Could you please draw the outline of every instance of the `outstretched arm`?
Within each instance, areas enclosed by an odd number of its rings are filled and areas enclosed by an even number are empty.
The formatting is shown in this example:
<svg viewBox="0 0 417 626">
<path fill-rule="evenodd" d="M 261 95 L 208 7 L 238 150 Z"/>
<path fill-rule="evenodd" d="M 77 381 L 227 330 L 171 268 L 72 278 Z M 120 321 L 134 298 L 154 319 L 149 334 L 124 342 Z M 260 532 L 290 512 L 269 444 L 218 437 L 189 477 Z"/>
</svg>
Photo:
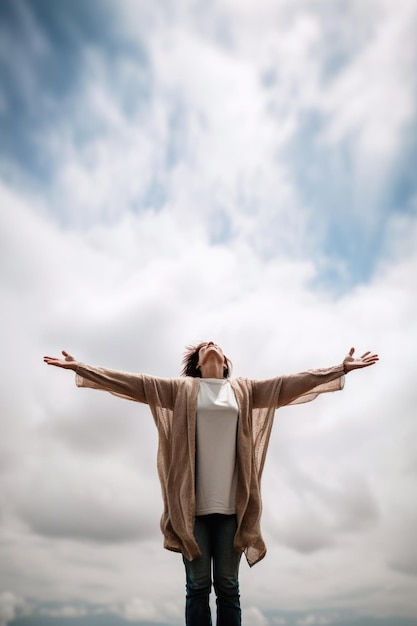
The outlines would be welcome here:
<svg viewBox="0 0 417 626">
<path fill-rule="evenodd" d="M 379 360 L 378 354 L 373 354 L 369 351 L 365 352 L 361 357 L 356 358 L 352 355 L 354 355 L 355 349 L 352 347 L 343 362 L 344 373 L 347 373 L 355 369 L 365 368 L 374 364 Z"/>
<path fill-rule="evenodd" d="M 174 379 L 165 379 L 143 374 L 138 374 L 87 365 L 78 361 L 63 349 L 62 354 L 64 358 L 45 356 L 43 362 L 54 366 L 75 371 L 77 386 L 107 391 L 120 397 L 148 404 L 157 398 L 160 405 L 166 408 L 172 408 L 175 400 L 175 384 Z"/>
<path fill-rule="evenodd" d="M 145 401 L 142 381 L 144 378 L 139 375 L 126 372 L 99 367 L 90 366 L 78 361 L 66 351 L 62 349 L 62 354 L 64 358 L 45 356 L 43 362 L 56 367 L 72 370 L 76 373 L 76 382 L 77 386 L 105 390 L 118 395 L 131 399 L 139 401 Z"/>
<path fill-rule="evenodd" d="M 354 355 L 355 349 L 352 347 L 343 361 L 341 366 L 324 370 L 310 370 L 307 372 L 284 377 L 281 389 L 280 397 L 280 401 L 286 404 L 293 401 L 298 398 L 300 399 L 306 394 L 312 391 L 326 391 L 326 385 L 332 380 L 338 379 L 342 373 L 346 374 L 352 370 L 364 368 L 375 364 L 379 359 L 377 354 L 373 354 L 369 351 L 365 352 L 361 357 L 355 358 Z M 341 379 L 341 387 L 343 387 L 343 380 Z M 333 390 L 330 386 L 330 390 Z"/>
<path fill-rule="evenodd" d="M 345 374 L 355 369 L 364 368 L 374 364 L 379 360 L 377 355 L 366 352 L 360 357 L 354 358 L 354 348 L 351 348 L 348 354 L 340 365 L 324 369 L 316 369 L 266 380 L 253 382 L 253 402 L 255 407 L 267 406 L 270 400 L 270 394 L 276 395 L 277 407 L 292 404 L 313 400 L 319 393 L 338 390 L 343 388 Z"/>
</svg>

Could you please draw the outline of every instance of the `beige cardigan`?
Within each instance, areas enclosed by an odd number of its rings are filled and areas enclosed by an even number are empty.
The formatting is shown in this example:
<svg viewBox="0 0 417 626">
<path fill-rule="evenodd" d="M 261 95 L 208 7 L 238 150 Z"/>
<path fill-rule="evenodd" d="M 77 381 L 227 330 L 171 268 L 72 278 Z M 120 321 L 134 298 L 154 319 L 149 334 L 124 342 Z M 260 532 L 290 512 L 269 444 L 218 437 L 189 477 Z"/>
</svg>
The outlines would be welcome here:
<svg viewBox="0 0 417 626">
<path fill-rule="evenodd" d="M 192 560 L 201 554 L 194 536 L 195 492 L 195 438 L 197 401 L 200 379 L 189 377 L 167 379 L 94 367 L 79 363 L 76 370 L 76 386 L 106 390 L 121 397 L 148 404 L 158 430 L 158 443 L 157 466 L 162 489 L 164 508 L 161 520 L 161 529 L 164 536 L 164 547 L 170 550 L 183 553 L 187 559 Z M 320 393 L 342 389 L 344 382 L 343 364 L 327 369 L 320 369 L 263 380 L 239 378 L 230 380 L 239 408 L 239 415 L 237 439 L 237 463 L 238 479 L 236 499 L 236 510 L 238 526 L 234 541 L 236 549 L 245 553 L 249 566 L 253 565 L 265 557 L 266 547 L 261 535 L 260 524 L 262 507 L 261 494 L 261 479 L 275 411 L 279 407 L 313 400 Z"/>
</svg>

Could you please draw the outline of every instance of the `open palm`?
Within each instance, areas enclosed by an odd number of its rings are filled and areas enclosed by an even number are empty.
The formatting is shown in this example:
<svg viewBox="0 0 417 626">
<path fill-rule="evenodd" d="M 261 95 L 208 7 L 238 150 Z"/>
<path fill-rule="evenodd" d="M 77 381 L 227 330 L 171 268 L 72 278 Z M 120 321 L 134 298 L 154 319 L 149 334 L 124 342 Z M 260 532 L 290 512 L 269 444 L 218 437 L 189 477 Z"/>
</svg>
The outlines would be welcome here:
<svg viewBox="0 0 417 626">
<path fill-rule="evenodd" d="M 343 362 L 345 372 L 348 372 L 352 370 L 367 367 L 372 365 L 376 363 L 379 359 L 378 354 L 373 354 L 369 351 L 365 352 L 361 357 L 354 357 L 355 349 L 352 347 Z"/>
<path fill-rule="evenodd" d="M 65 358 L 55 358 L 57 357 L 44 356 L 44 362 L 50 365 L 67 369 L 71 369 L 75 370 L 78 363 L 76 359 L 67 352 L 63 350 L 62 354 Z"/>
</svg>

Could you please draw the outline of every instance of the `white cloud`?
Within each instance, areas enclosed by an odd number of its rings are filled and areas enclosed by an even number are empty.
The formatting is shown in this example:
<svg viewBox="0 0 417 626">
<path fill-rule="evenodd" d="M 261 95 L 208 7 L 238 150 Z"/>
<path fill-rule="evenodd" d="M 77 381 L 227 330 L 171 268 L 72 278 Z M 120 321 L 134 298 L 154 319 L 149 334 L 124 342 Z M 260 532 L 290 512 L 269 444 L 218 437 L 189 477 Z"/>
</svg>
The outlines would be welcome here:
<svg viewBox="0 0 417 626">
<path fill-rule="evenodd" d="M 297 621 L 298 626 L 314 626 L 332 624 L 331 619 L 324 616 L 317 616 L 313 614 L 310 614 L 305 617 L 301 618 Z"/>
<path fill-rule="evenodd" d="M 0 626 L 6 626 L 11 621 L 24 613 L 26 609 L 26 603 L 23 599 L 16 596 L 12 593 L 8 591 L 0 593 Z"/>
<path fill-rule="evenodd" d="M 267 618 L 263 614 L 257 607 L 247 607 L 243 615 L 242 622 L 243 626 L 268 626 L 269 622 Z"/>
<path fill-rule="evenodd" d="M 122 617 L 128 621 L 148 621 L 152 622 L 156 621 L 167 620 L 172 623 L 178 619 L 178 624 L 183 616 L 183 610 L 176 604 L 169 602 L 164 602 L 160 600 L 155 601 L 145 597 L 134 596 L 124 604 L 113 608 L 113 612 Z"/>
<path fill-rule="evenodd" d="M 358 145 L 361 165 L 369 159 L 391 160 L 396 156 L 408 123 L 412 120 L 415 106 L 414 97 L 415 82 L 413 70 L 415 57 L 417 51 L 413 38 L 408 36 L 417 17 L 414 2 L 403 2 L 400 12 L 391 2 L 384 2 L 384 16 L 368 45 L 364 47 L 325 94 L 323 105 L 332 115 L 332 120 L 329 125 L 328 138 L 335 142 L 356 134 L 359 138 Z"/>
</svg>

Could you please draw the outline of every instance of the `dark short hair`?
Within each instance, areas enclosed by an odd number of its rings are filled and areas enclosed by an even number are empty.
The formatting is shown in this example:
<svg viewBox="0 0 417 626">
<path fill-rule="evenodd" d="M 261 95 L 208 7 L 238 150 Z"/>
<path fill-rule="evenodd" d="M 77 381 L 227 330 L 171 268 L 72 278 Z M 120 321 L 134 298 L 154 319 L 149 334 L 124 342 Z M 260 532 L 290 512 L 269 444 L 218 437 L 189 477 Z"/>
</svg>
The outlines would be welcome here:
<svg viewBox="0 0 417 626">
<path fill-rule="evenodd" d="M 201 377 L 201 372 L 197 365 L 198 365 L 199 353 L 200 348 L 207 344 L 207 342 L 201 342 L 197 345 L 191 346 L 187 346 L 183 358 L 182 362 L 183 368 L 181 372 L 181 376 Z M 231 372 L 232 368 L 232 364 L 230 360 L 224 355 L 224 372 L 223 377 L 228 378 Z"/>
</svg>

